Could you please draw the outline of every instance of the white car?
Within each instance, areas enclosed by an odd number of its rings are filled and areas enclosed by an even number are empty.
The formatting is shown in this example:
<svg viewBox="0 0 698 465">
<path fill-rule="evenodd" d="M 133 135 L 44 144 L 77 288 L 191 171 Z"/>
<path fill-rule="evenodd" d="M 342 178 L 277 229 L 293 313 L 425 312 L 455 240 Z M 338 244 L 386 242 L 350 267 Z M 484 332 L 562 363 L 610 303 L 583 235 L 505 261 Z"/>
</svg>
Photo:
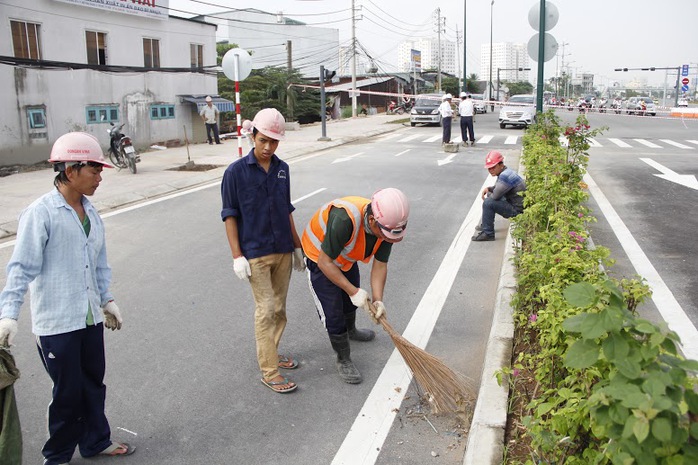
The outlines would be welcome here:
<svg viewBox="0 0 698 465">
<path fill-rule="evenodd" d="M 679 98 L 678 101 L 677 106 L 680 107 L 688 107 L 688 99 L 684 98 Z"/>
<path fill-rule="evenodd" d="M 487 113 L 487 107 L 484 102 L 484 96 L 480 94 L 472 94 L 471 97 L 473 100 L 474 107 L 475 113 L 478 113 L 483 114 Z"/>
<path fill-rule="evenodd" d="M 500 128 L 504 129 L 507 125 L 527 127 L 535 122 L 535 116 L 536 112 L 535 105 L 535 96 L 531 94 L 522 94 L 512 96 L 502 107 L 499 114 L 499 122 Z"/>
</svg>

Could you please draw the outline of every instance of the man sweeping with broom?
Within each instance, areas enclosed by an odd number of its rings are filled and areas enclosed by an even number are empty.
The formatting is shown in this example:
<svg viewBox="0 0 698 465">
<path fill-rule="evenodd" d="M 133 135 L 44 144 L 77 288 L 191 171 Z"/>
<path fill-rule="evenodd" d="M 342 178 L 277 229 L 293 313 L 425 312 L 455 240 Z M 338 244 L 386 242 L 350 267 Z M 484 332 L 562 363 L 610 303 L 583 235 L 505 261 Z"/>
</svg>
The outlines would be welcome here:
<svg viewBox="0 0 698 465">
<path fill-rule="evenodd" d="M 302 245 L 308 269 L 310 290 L 313 294 L 319 316 L 328 333 L 331 344 L 337 355 L 336 367 L 342 380 L 353 385 L 362 382 L 362 376 L 351 360 L 349 340 L 370 341 L 375 337 L 374 331 L 357 329 L 355 325 L 357 307 L 365 308 L 376 322 L 385 312 L 383 293 L 387 275 L 387 265 L 393 243 L 400 242 L 404 236 L 409 213 L 409 202 L 404 193 L 394 188 L 379 189 L 370 199 L 355 196 L 336 199 L 324 205 L 313 216 L 302 235 Z M 360 286 L 360 276 L 357 261 L 367 263 L 374 257 L 370 277 L 372 297 Z M 375 309 L 375 313 L 368 308 L 371 304 Z"/>
</svg>

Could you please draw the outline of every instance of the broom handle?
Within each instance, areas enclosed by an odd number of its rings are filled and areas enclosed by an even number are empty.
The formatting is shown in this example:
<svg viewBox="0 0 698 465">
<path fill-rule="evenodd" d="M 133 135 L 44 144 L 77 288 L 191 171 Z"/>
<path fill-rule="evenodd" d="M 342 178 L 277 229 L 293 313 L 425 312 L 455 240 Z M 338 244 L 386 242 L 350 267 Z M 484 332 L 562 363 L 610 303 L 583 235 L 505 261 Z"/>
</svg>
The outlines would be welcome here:
<svg viewBox="0 0 698 465">
<path fill-rule="evenodd" d="M 388 322 L 386 317 L 384 313 L 378 320 L 378 322 L 386 331 L 390 333 L 394 331 L 392 327 Z M 375 319 L 375 316 L 377 310 L 375 306 L 372 302 L 369 302 L 369 309 Z"/>
</svg>

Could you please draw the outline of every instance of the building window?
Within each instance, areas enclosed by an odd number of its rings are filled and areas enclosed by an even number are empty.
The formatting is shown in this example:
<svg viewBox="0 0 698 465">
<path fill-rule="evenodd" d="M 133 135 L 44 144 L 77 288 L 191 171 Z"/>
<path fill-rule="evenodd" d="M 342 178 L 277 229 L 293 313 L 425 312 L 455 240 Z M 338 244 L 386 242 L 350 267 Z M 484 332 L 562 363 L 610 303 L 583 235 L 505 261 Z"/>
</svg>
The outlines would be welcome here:
<svg viewBox="0 0 698 465">
<path fill-rule="evenodd" d="M 15 58 L 22 58 L 34 60 L 41 60 L 40 47 L 40 25 L 21 21 L 11 21 L 11 26 L 14 54 Z"/>
<path fill-rule="evenodd" d="M 106 65 L 106 33 L 91 31 L 86 31 L 86 38 L 87 60 L 88 64 L 95 65 Z"/>
<path fill-rule="evenodd" d="M 203 68 L 203 45 L 199 44 L 190 44 L 190 56 L 191 68 Z"/>
<path fill-rule="evenodd" d="M 151 120 L 171 119 L 175 118 L 175 106 L 172 104 L 158 104 L 156 105 L 151 105 Z"/>
<path fill-rule="evenodd" d="M 33 108 L 28 108 L 27 112 L 29 123 L 29 129 L 38 129 L 46 127 L 46 117 L 44 108 L 39 108 L 35 107 Z"/>
<path fill-rule="evenodd" d="M 144 60 L 144 66 L 150 68 L 160 68 L 159 44 L 159 40 L 155 39 L 143 38 Z"/>
<path fill-rule="evenodd" d="M 87 124 L 107 123 L 112 122 L 118 122 L 119 118 L 118 105 L 96 105 L 86 107 L 86 120 Z"/>
</svg>

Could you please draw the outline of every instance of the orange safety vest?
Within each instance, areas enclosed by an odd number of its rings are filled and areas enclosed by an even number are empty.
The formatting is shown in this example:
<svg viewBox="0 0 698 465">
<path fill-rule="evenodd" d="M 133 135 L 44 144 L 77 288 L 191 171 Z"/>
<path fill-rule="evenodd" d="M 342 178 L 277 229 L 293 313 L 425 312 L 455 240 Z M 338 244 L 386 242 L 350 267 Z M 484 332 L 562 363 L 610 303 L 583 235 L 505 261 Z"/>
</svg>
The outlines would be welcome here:
<svg viewBox="0 0 698 465">
<path fill-rule="evenodd" d="M 366 243 L 363 225 L 363 215 L 370 200 L 362 197 L 352 196 L 334 200 L 322 206 L 313 216 L 303 232 L 302 239 L 302 245 L 305 255 L 314 262 L 318 263 L 321 246 L 327 232 L 327 225 L 330 209 L 334 207 L 345 209 L 353 224 L 353 230 L 351 238 L 334 262 L 339 267 L 344 271 L 348 271 L 356 261 L 367 263 L 376 252 L 383 241 L 378 239 L 371 254 L 366 257 Z"/>
</svg>

